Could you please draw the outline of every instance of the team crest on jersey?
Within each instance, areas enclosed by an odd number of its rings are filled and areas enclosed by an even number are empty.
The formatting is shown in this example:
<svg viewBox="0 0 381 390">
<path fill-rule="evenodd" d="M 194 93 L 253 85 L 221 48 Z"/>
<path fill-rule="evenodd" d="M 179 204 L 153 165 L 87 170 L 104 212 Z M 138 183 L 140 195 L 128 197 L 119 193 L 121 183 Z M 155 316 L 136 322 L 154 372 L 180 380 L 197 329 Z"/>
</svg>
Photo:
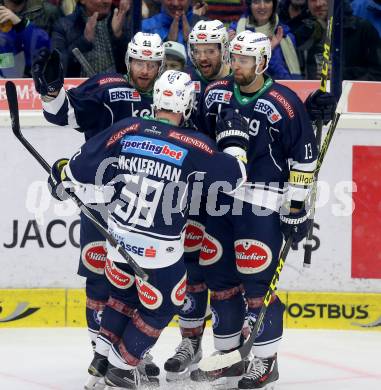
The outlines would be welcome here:
<svg viewBox="0 0 381 390">
<path fill-rule="evenodd" d="M 127 289 L 133 285 L 135 280 L 134 276 L 122 270 L 116 266 L 116 264 L 109 259 L 106 260 L 105 273 L 107 278 L 110 282 L 112 284 L 116 287 L 120 289 Z"/>
<path fill-rule="evenodd" d="M 183 305 L 186 294 L 186 285 L 187 287 L 186 280 L 187 274 L 185 273 L 183 277 L 181 279 L 174 287 L 171 293 L 171 299 L 175 306 L 181 306 Z"/>
<path fill-rule="evenodd" d="M 189 314 L 190 313 L 195 309 L 196 305 L 195 298 L 190 294 L 186 294 L 184 301 L 184 303 L 181 308 L 181 313 L 185 314 Z"/>
<path fill-rule="evenodd" d="M 154 310 L 160 307 L 163 301 L 162 295 L 160 291 L 149 283 L 145 281 L 138 277 L 136 277 L 136 286 L 138 293 L 139 299 L 143 306 L 149 309 Z"/>
<path fill-rule="evenodd" d="M 109 92 L 110 102 L 123 101 L 141 101 L 141 97 L 139 93 L 136 89 L 132 88 L 124 88 L 120 87 L 122 88 L 113 88 L 109 90 Z"/>
<path fill-rule="evenodd" d="M 212 89 L 214 90 L 209 91 L 205 99 L 205 103 L 208 109 L 209 108 L 211 107 L 213 103 L 223 103 L 227 104 L 229 103 L 233 93 L 231 91 L 216 89 Z"/>
<path fill-rule="evenodd" d="M 165 141 L 138 136 L 126 136 L 122 141 L 122 153 L 133 153 L 150 157 L 154 157 L 166 161 L 176 165 L 181 166 L 188 152 L 189 151 L 176 145 Z"/>
<path fill-rule="evenodd" d="M 184 251 L 187 252 L 194 252 L 200 250 L 202 244 L 205 228 L 205 226 L 198 222 L 193 220 L 188 220 L 185 235 L 184 247 Z"/>
<path fill-rule="evenodd" d="M 258 99 L 255 105 L 254 110 L 254 111 L 259 112 L 266 114 L 268 119 L 271 124 L 273 124 L 277 122 L 283 118 L 275 107 L 270 101 L 263 99 Z"/>
<path fill-rule="evenodd" d="M 97 274 L 103 274 L 106 262 L 106 258 L 107 254 L 106 245 L 104 241 L 94 241 L 96 242 L 91 242 L 84 246 L 81 253 L 81 258 L 82 262 L 86 268 L 93 272 Z"/>
<path fill-rule="evenodd" d="M 204 236 L 200 252 L 199 263 L 200 265 L 205 266 L 216 263 L 221 257 L 223 252 L 222 245 L 218 240 L 207 233 L 204 233 Z"/>
<path fill-rule="evenodd" d="M 235 245 L 236 265 L 239 272 L 245 274 L 251 274 L 258 273 L 263 271 L 271 264 L 272 258 L 272 253 L 270 248 L 264 243 L 260 241 L 251 239 L 243 239 L 235 241 Z"/>
</svg>

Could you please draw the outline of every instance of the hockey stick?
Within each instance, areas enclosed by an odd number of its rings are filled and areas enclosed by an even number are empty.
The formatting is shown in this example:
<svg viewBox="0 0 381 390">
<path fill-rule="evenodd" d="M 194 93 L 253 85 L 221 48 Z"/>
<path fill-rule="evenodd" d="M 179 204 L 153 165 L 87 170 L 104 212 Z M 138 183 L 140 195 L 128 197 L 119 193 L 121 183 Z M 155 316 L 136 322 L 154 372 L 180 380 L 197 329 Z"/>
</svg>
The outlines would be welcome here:
<svg viewBox="0 0 381 390">
<path fill-rule="evenodd" d="M 204 358 L 199 362 L 198 367 L 204 371 L 212 371 L 224 368 L 232 365 L 241 361 L 248 356 L 257 337 L 260 329 L 263 325 L 264 320 L 268 307 L 270 304 L 272 295 L 275 291 L 279 278 L 292 243 L 292 238 L 289 236 L 280 254 L 277 267 L 270 283 L 269 288 L 265 295 L 263 304 L 253 329 L 247 341 L 238 349 L 228 353 L 219 355 L 214 355 Z"/>
<path fill-rule="evenodd" d="M 81 65 L 88 76 L 89 77 L 96 75 L 96 73 L 90 64 L 79 49 L 76 46 L 72 51 L 73 54 Z"/>
<path fill-rule="evenodd" d="M 7 81 L 5 86 L 11 120 L 12 131 L 16 137 L 30 153 L 40 164 L 49 175 L 51 171 L 51 168 L 49 164 L 24 137 L 21 132 L 19 120 L 19 114 L 16 87 L 12 81 Z M 115 239 L 100 223 L 97 219 L 80 199 L 80 198 L 70 191 L 66 190 L 67 193 L 80 209 L 92 222 L 96 228 L 109 242 L 118 252 L 123 257 L 127 263 L 134 270 L 135 274 L 144 280 L 148 280 L 148 276 L 146 273 L 135 261 L 128 253 Z"/>
<path fill-rule="evenodd" d="M 323 92 L 327 92 L 327 83 L 329 71 L 331 49 L 332 37 L 332 31 L 334 7 L 334 0 L 330 0 L 329 4 L 327 29 L 323 51 L 323 59 L 321 72 L 320 85 L 319 89 Z M 313 233 L 313 228 L 315 213 L 315 207 L 317 192 L 317 185 L 318 175 L 316 174 L 314 178 L 315 179 L 313 183 L 310 202 L 311 206 L 311 212 L 310 214 L 311 224 L 309 229 L 304 247 L 304 256 L 303 267 L 311 267 L 312 248 L 313 240 L 312 241 Z M 322 134 L 323 124 L 322 120 L 318 120 L 316 124 L 316 141 L 318 150 L 320 151 Z"/>
</svg>

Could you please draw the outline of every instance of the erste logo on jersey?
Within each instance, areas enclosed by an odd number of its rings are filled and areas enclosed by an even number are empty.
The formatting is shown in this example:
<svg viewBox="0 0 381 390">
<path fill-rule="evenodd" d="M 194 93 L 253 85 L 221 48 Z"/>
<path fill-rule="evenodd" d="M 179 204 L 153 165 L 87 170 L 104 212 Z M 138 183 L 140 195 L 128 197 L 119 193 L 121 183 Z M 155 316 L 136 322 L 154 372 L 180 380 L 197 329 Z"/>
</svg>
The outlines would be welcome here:
<svg viewBox="0 0 381 390">
<path fill-rule="evenodd" d="M 122 242 L 122 245 L 127 252 L 130 252 L 139 256 L 142 256 L 150 258 L 155 258 L 157 253 L 156 248 L 152 246 L 148 247 L 144 247 L 136 245 L 132 245 Z"/>
<path fill-rule="evenodd" d="M 271 124 L 273 124 L 277 122 L 283 118 L 275 107 L 270 101 L 263 99 L 258 99 L 255 105 L 254 110 L 254 111 L 259 112 L 266 114 L 268 119 Z"/>
<path fill-rule="evenodd" d="M 189 151 L 171 143 L 160 140 L 154 139 L 138 136 L 125 136 L 122 142 L 122 152 L 127 153 L 133 153 L 150 157 L 154 157 L 166 161 L 176 165 L 181 166 L 188 152 Z"/>
<path fill-rule="evenodd" d="M 120 87 L 122 88 L 113 88 L 109 90 L 109 92 L 110 102 L 121 101 L 141 101 L 141 97 L 139 93 L 136 89 L 132 88 L 124 88 Z"/>
<path fill-rule="evenodd" d="M 233 93 L 231 91 L 216 89 L 212 90 L 210 90 L 207 95 L 205 101 L 207 108 L 211 107 L 213 103 L 223 103 L 227 104 L 229 103 Z"/>
</svg>

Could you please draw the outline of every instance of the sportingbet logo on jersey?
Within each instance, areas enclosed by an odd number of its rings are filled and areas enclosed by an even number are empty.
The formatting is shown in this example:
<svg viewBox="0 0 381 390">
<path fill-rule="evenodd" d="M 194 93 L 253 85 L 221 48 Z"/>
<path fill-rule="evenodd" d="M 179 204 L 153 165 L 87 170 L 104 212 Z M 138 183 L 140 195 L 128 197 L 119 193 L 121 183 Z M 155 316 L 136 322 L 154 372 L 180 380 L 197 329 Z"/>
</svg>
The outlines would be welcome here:
<svg viewBox="0 0 381 390">
<path fill-rule="evenodd" d="M 136 89 L 130 88 L 114 88 L 109 90 L 109 92 L 110 102 L 121 101 L 141 101 L 141 97 L 139 93 Z"/>
<path fill-rule="evenodd" d="M 254 111 L 259 112 L 266 114 L 268 119 L 271 124 L 273 124 L 279 121 L 282 117 L 275 107 L 270 101 L 263 99 L 258 99 L 255 105 L 254 110 Z"/>
<path fill-rule="evenodd" d="M 216 89 L 208 92 L 207 96 L 205 100 L 205 105 L 206 103 L 207 108 L 210 108 L 213 103 L 223 103 L 227 104 L 229 103 L 232 96 L 232 92 L 231 91 Z"/>
<path fill-rule="evenodd" d="M 181 166 L 188 152 L 187 150 L 171 143 L 159 140 L 153 139 L 137 136 L 128 136 L 123 138 L 122 143 L 122 152 L 127 153 L 132 153 L 156 158 L 172 163 L 176 165 Z"/>
</svg>

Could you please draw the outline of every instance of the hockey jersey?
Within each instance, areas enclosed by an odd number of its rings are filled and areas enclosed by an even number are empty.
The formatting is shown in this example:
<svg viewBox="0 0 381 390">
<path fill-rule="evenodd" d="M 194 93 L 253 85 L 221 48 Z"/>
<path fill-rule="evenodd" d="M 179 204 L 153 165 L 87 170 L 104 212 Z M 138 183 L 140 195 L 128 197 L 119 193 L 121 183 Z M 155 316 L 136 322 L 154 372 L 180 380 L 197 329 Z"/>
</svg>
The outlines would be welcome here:
<svg viewBox="0 0 381 390">
<path fill-rule="evenodd" d="M 64 126 L 68 125 L 73 128 L 83 132 L 87 140 L 99 132 L 120 120 L 127 117 L 134 117 L 146 115 L 153 115 L 152 98 L 152 94 L 142 94 L 129 83 L 125 76 L 115 73 L 101 73 L 87 80 L 79 86 L 66 91 L 62 88 L 57 97 L 52 101 L 42 103 L 45 118 L 50 122 L 57 125 Z"/>
<path fill-rule="evenodd" d="M 190 76 L 194 84 L 195 89 L 196 97 L 194 104 L 194 108 L 191 115 L 191 120 L 195 127 L 200 131 L 205 133 L 205 129 L 203 129 L 203 122 L 201 116 L 201 111 L 204 93 L 205 89 L 210 81 L 204 78 L 196 68 L 192 66 L 190 66 L 185 70 Z"/>
<path fill-rule="evenodd" d="M 233 157 L 217 150 L 215 143 L 206 136 L 197 132 L 151 119 L 129 118 L 121 121 L 89 140 L 71 159 L 66 169 L 67 176 L 80 189 L 93 186 L 100 188 L 112 188 L 112 198 L 110 197 L 108 226 L 109 231 L 143 268 L 159 268 L 168 266 L 179 260 L 183 253 L 184 229 L 192 196 L 207 195 L 210 191 L 215 195 L 223 180 L 226 185 L 224 190 L 228 193 L 240 187 L 246 179 L 245 166 Z M 123 257 L 108 244 L 108 257 L 114 261 L 123 262 Z"/>
<path fill-rule="evenodd" d="M 317 151 L 316 142 L 311 122 L 303 104 L 296 94 L 288 88 L 275 82 L 269 77 L 265 76 L 265 82 L 262 88 L 254 94 L 245 96 L 241 93 L 239 86 L 235 84 L 232 75 L 220 80 L 210 83 L 205 90 L 202 109 L 204 124 L 211 137 L 215 137 L 215 126 L 217 115 L 224 110 L 233 109 L 245 118 L 249 126 L 250 142 L 249 149 L 247 153 L 248 161 L 247 167 L 248 181 L 241 190 L 236 192 L 234 196 L 251 203 L 277 211 L 283 201 L 290 200 L 303 201 L 313 181 L 313 172 L 316 165 Z M 287 199 L 283 196 L 287 193 Z"/>
</svg>

